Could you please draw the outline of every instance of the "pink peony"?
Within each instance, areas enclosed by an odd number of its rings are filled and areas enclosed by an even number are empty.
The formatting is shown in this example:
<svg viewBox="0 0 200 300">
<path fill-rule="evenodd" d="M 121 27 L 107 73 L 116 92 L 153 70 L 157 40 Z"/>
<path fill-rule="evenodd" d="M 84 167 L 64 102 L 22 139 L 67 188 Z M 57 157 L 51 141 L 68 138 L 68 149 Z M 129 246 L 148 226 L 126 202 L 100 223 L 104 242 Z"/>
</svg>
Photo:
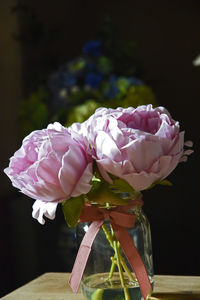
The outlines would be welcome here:
<svg viewBox="0 0 200 300">
<path fill-rule="evenodd" d="M 96 111 L 94 115 L 81 125 L 75 124 L 72 127 L 88 139 L 88 142 L 93 150 L 93 155 L 97 162 L 100 171 L 105 180 L 111 183 L 112 181 L 108 173 L 112 174 L 127 181 L 135 190 L 140 191 L 146 189 L 154 183 L 167 177 L 175 168 L 180 161 L 186 160 L 187 155 L 191 154 L 193 150 L 188 150 L 184 152 L 184 131 L 180 132 L 179 123 L 173 120 L 167 110 L 162 107 L 152 108 L 152 104 L 145 106 L 140 106 L 135 109 L 131 107 L 126 109 L 120 108 L 114 110 L 110 109 L 101 108 Z M 192 145 L 187 142 L 187 147 Z"/>
<path fill-rule="evenodd" d="M 86 152 L 86 148 L 80 139 L 74 139 L 68 129 L 63 127 L 57 122 L 50 125 L 46 129 L 34 131 L 25 138 L 20 149 L 11 157 L 9 167 L 4 170 L 12 182 L 13 186 L 21 190 L 21 192 L 37 200 L 33 206 L 33 217 L 37 218 L 42 223 L 44 223 L 43 214 L 52 219 L 54 219 L 57 203 L 79 195 L 88 193 L 91 188 L 90 182 L 92 178 L 92 158 Z"/>
</svg>

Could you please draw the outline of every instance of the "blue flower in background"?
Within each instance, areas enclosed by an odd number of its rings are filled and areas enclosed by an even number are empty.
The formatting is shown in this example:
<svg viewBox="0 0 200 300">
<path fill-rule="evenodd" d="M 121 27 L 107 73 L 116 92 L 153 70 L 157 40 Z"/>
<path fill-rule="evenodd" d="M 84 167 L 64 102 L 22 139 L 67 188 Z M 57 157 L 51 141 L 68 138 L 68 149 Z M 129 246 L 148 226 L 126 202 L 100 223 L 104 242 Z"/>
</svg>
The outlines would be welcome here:
<svg viewBox="0 0 200 300">
<path fill-rule="evenodd" d="M 95 67 L 94 63 L 90 62 L 87 64 L 88 71 L 89 70 L 90 71 L 94 71 L 96 67 Z"/>
<path fill-rule="evenodd" d="M 75 85 L 76 85 L 77 81 L 77 77 L 72 73 L 67 71 L 64 69 L 60 68 L 57 72 L 52 73 L 49 79 L 48 85 L 50 89 L 50 90 L 54 90 L 59 89 L 65 87 L 65 88 L 69 88 Z"/>
<path fill-rule="evenodd" d="M 111 75 L 109 79 L 110 84 L 115 84 L 117 79 L 118 78 L 114 75 Z"/>
<path fill-rule="evenodd" d="M 130 85 L 134 85 L 138 86 L 139 85 L 143 85 L 144 84 L 143 81 L 134 77 L 130 77 L 129 80 Z"/>
<path fill-rule="evenodd" d="M 104 90 L 104 94 L 106 98 L 115 98 L 117 95 L 119 91 L 116 83 L 117 79 L 118 78 L 114 75 L 111 75 L 109 79 L 108 85 L 106 86 Z"/>
<path fill-rule="evenodd" d="M 59 80 L 60 86 L 63 87 L 71 87 L 75 85 L 76 85 L 77 81 L 76 75 L 75 77 L 74 74 L 73 74 L 69 72 L 62 72 L 64 73 L 60 73 Z"/>
<path fill-rule="evenodd" d="M 90 55 L 96 57 L 102 54 L 102 42 L 99 40 L 90 40 L 90 41 L 86 43 L 83 47 L 83 53 L 87 55 Z"/>
<path fill-rule="evenodd" d="M 93 88 L 97 88 L 100 83 L 101 83 L 103 79 L 103 75 L 101 73 L 97 73 L 92 72 L 88 73 L 85 79 L 85 83 L 86 85 L 91 87 Z"/>
<path fill-rule="evenodd" d="M 68 90 L 77 85 L 77 78 L 74 74 L 67 71 L 66 70 L 64 67 L 62 67 L 56 72 L 52 73 L 48 81 L 48 87 L 53 96 L 52 106 L 56 109 L 58 109 L 59 106 L 61 108 L 64 102 L 63 101 L 67 99 L 68 99 Z"/>
</svg>

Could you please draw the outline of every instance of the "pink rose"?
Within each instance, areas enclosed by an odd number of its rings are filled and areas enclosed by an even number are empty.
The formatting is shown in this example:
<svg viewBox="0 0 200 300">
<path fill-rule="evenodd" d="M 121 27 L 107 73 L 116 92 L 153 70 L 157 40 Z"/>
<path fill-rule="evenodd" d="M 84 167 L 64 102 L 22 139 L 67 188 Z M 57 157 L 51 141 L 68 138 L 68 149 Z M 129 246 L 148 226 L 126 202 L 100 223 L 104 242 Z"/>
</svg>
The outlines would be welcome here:
<svg viewBox="0 0 200 300">
<path fill-rule="evenodd" d="M 166 178 L 174 169 L 180 161 L 186 160 L 187 155 L 191 154 L 193 150 L 188 150 L 184 152 L 184 131 L 180 132 L 179 123 L 173 120 L 167 110 L 163 107 L 153 108 L 151 104 L 146 106 L 140 106 L 135 109 L 131 107 L 126 109 L 120 108 L 115 110 L 111 109 L 100 108 L 85 122 L 81 125 L 74 125 L 74 129 L 82 133 L 83 136 L 88 137 L 88 142 L 93 150 L 93 155 L 97 162 L 100 171 L 105 180 L 111 183 L 112 181 L 108 174 L 110 173 L 127 181 L 135 190 L 140 191 L 145 189 L 155 182 Z M 191 143 L 187 143 L 187 146 L 191 146 Z"/>
<path fill-rule="evenodd" d="M 86 148 L 80 139 L 74 139 L 68 129 L 57 123 L 49 125 L 46 129 L 34 131 L 25 138 L 20 149 L 11 157 L 9 167 L 4 170 L 12 182 L 13 186 L 21 190 L 21 192 L 37 200 L 33 207 L 33 216 L 43 222 L 42 216 L 43 214 L 50 218 L 54 218 L 57 203 L 79 195 L 88 193 L 91 188 L 90 182 L 92 177 L 92 158 L 86 152 Z"/>
</svg>

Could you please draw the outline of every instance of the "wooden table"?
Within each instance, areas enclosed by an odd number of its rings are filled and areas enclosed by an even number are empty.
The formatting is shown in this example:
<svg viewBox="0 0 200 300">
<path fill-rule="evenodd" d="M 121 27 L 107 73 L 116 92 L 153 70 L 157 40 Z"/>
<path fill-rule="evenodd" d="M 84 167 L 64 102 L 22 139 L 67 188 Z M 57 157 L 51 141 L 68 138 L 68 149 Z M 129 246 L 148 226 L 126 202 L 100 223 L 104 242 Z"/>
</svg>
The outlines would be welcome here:
<svg viewBox="0 0 200 300">
<path fill-rule="evenodd" d="M 68 282 L 69 274 L 63 273 L 46 273 L 20 288 L 5 296 L 0 299 L 7 300 L 68 300 L 82 300 L 84 299 L 80 291 L 77 295 L 73 294 L 67 282 Z M 155 281 L 154 292 L 150 300 L 195 300 L 200 300 L 200 276 L 173 276 L 157 275 L 154 277 Z"/>
</svg>

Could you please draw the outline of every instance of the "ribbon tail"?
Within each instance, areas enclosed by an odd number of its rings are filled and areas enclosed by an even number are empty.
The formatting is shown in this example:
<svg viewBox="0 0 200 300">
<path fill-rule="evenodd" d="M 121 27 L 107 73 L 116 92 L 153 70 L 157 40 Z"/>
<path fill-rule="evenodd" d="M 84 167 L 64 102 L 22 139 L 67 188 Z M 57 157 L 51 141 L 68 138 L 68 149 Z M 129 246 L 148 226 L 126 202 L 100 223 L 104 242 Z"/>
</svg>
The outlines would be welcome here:
<svg viewBox="0 0 200 300">
<path fill-rule="evenodd" d="M 75 262 L 69 279 L 69 284 L 71 287 L 74 293 L 77 293 L 79 288 L 80 284 L 83 274 L 91 249 L 93 242 L 101 226 L 104 222 L 104 220 L 100 220 L 96 221 L 93 221 L 89 227 L 89 228 L 84 237 L 79 248 Z"/>
<path fill-rule="evenodd" d="M 139 284 L 142 295 L 144 299 L 146 299 L 152 289 L 152 288 L 146 269 L 142 260 L 135 246 L 131 237 L 126 229 L 122 227 L 119 227 L 114 224 L 112 224 L 115 235 L 119 242 L 131 266 L 135 273 L 137 280 Z"/>
</svg>

